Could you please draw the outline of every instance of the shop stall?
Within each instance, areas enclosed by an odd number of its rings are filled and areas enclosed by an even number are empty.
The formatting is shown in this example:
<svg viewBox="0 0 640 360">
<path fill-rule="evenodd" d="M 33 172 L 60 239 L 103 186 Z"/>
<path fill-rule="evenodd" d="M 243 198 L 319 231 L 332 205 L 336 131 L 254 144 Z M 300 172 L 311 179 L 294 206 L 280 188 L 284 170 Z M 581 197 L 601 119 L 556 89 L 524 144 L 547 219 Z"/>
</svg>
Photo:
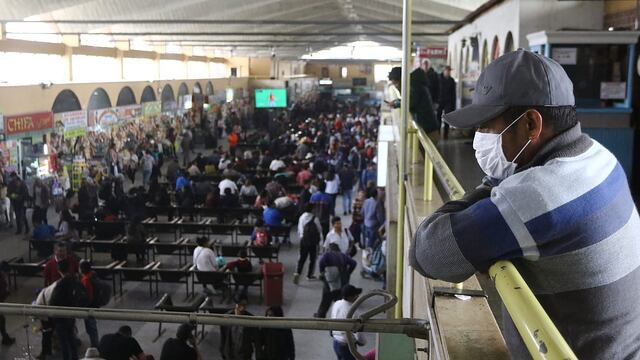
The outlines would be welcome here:
<svg viewBox="0 0 640 360">
<path fill-rule="evenodd" d="M 583 131 L 607 147 L 618 159 L 628 176 L 631 176 L 633 163 L 634 131 L 632 120 L 632 101 L 634 93 L 633 84 L 636 74 L 636 46 L 640 33 L 628 31 L 543 31 L 526 35 L 531 50 L 552 58 L 561 64 L 573 82 L 578 118 L 581 123 Z"/>
<path fill-rule="evenodd" d="M 16 169 L 23 177 L 26 181 L 30 182 L 33 177 L 48 177 L 51 173 L 50 161 L 48 145 L 48 137 L 53 127 L 53 116 L 51 112 L 36 113 L 4 116 L 4 129 L 6 137 L 6 146 L 11 158 L 15 158 L 14 162 Z"/>
</svg>

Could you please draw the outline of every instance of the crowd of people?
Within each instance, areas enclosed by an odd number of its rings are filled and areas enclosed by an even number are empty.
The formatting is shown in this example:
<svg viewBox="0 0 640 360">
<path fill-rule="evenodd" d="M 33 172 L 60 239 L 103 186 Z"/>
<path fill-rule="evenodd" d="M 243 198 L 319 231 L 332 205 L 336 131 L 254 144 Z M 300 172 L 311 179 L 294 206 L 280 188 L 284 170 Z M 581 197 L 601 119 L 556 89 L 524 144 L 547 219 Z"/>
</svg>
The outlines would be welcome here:
<svg viewBox="0 0 640 360">
<path fill-rule="evenodd" d="M 115 227 L 89 228 L 98 239 L 123 235 L 129 244 L 143 244 L 147 235 L 141 220 L 156 216 L 153 206 L 183 208 L 182 217 L 196 206 L 208 208 L 262 208 L 262 215 L 256 219 L 239 219 L 254 225 L 250 243 L 255 246 L 291 244 L 289 237 L 271 233 L 275 226 L 292 225 L 299 241 L 299 258 L 292 282 L 299 284 L 303 267 L 307 266 L 307 281 L 317 280 L 316 272 L 324 285 L 316 317 L 326 317 L 332 303 L 354 296 L 350 278 L 361 252 L 362 276 L 380 280 L 384 287 L 386 245 L 384 238 L 384 190 L 376 187 L 377 173 L 376 139 L 379 122 L 378 109 L 349 103 L 340 104 L 329 111 L 321 111 L 318 106 L 308 102 L 294 106 L 298 110 L 276 114 L 254 114 L 254 120 L 269 116 L 267 123 L 247 121 L 246 107 L 223 106 L 217 110 L 222 115 L 196 122 L 186 117 L 177 122 L 130 123 L 93 136 L 76 138 L 73 142 L 54 137 L 53 150 L 57 153 L 56 170 L 64 169 L 65 152 L 84 156 L 89 164 L 83 172 L 79 187 L 74 191 L 64 173 L 47 180 L 36 179 L 30 186 L 16 173 L 9 174 L 4 194 L 7 223 L 15 222 L 16 234 L 27 234 L 35 240 L 55 242 L 53 254 L 38 254 L 48 258 L 44 272 L 44 287 L 34 303 L 44 305 L 99 307 L 109 302 L 107 292 L 88 261 L 79 259 L 72 250 L 90 223 L 127 223 L 125 234 Z M 293 338 L 290 331 L 222 328 L 220 350 L 224 359 L 245 359 L 250 348 L 261 359 L 294 359 Z M 123 353 L 141 359 L 151 358 L 131 336 L 131 328 L 124 326 L 116 333 L 100 337 L 95 319 L 89 318 L 83 322 L 93 351 L 107 360 L 125 358 Z M 38 359 L 46 359 L 52 352 L 52 338 L 56 339 L 64 359 L 78 359 L 74 319 L 46 318 L 41 321 L 42 351 Z M 206 237 L 197 239 L 192 261 L 197 270 L 251 272 L 255 268 L 244 249 L 238 255 L 238 259 L 228 262 L 212 251 L 212 242 Z M 194 329 L 185 325 L 180 327 L 175 339 L 167 340 L 160 359 L 175 359 L 176 354 L 194 354 L 194 359 L 202 358 L 192 337 Z M 247 290 L 236 289 L 234 315 L 246 315 Z M 282 307 L 269 307 L 265 316 L 283 316 Z M 50 224 L 49 208 L 54 208 L 57 220 Z M 136 262 L 144 262 L 143 248 L 136 255 Z M 210 295 L 219 289 L 205 287 L 203 291 Z M 4 331 L 3 343 L 13 341 Z M 29 206 L 33 209 L 31 220 L 26 216 Z M 205 148 L 195 139 L 204 136 Z M 126 260 L 127 254 L 112 254 Z M 306 99 L 319 103 L 316 96 Z M 169 212 L 169 219 L 179 214 Z"/>
</svg>

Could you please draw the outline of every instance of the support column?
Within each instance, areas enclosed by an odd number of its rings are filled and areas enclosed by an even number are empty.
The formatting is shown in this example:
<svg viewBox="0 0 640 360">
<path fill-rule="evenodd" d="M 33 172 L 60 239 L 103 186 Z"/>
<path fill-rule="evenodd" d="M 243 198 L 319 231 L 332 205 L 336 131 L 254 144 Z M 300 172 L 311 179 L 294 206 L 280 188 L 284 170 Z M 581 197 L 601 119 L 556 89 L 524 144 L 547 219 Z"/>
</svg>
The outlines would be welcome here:
<svg viewBox="0 0 640 360">
<path fill-rule="evenodd" d="M 398 298 L 398 303 L 395 309 L 395 314 L 396 318 L 403 318 L 403 291 L 404 261 L 404 228 L 406 208 L 406 196 L 405 183 L 406 177 L 407 133 L 408 129 L 410 92 L 411 51 L 412 11 L 413 0 L 403 0 L 403 13 L 402 46 L 403 51 L 402 62 L 401 101 L 401 120 L 399 132 L 400 134 L 399 168 L 398 216 L 398 223 L 396 247 L 396 284 L 395 293 Z"/>
<path fill-rule="evenodd" d="M 5 31 L 6 31 L 5 28 L 6 25 L 4 23 L 0 23 L 0 40 L 2 40 L 6 38 Z"/>
</svg>

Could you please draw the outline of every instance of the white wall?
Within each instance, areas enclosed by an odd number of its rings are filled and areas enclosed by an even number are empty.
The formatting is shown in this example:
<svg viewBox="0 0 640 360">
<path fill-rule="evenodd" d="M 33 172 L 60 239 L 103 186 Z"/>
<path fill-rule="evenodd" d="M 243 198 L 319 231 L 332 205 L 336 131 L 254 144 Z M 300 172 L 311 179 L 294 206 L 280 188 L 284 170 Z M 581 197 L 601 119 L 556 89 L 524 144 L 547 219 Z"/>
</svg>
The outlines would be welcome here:
<svg viewBox="0 0 640 360">
<path fill-rule="evenodd" d="M 521 47 L 528 48 L 528 42 L 525 36 L 531 33 L 546 30 L 574 29 L 603 30 L 604 22 L 604 1 L 599 0 L 585 1 L 527 0 L 520 0 L 520 26 L 518 39 Z"/>
<path fill-rule="evenodd" d="M 501 55 L 504 51 L 507 32 L 512 32 L 514 42 L 513 49 L 528 48 L 527 34 L 543 30 L 558 30 L 563 28 L 586 29 L 603 29 L 604 5 L 603 0 L 583 1 L 529 0 L 507 0 L 490 9 L 471 23 L 462 27 L 448 37 L 448 48 L 456 53 L 451 55 L 450 61 L 453 68 L 453 76 L 459 78 L 462 39 L 478 35 L 480 51 L 480 63 L 483 56 L 482 51 L 482 46 L 486 38 L 488 44 L 487 51 L 491 51 L 493 38 L 497 35 L 499 40 Z"/>
<path fill-rule="evenodd" d="M 462 39 L 471 37 L 477 35 L 479 36 L 480 56 L 481 60 L 483 56 L 482 51 L 482 45 L 485 39 L 488 41 L 488 51 L 491 51 L 491 46 L 494 36 L 498 36 L 500 47 L 503 51 L 506 37 L 508 32 L 511 31 L 514 39 L 514 50 L 521 46 L 518 44 L 519 32 L 519 18 L 517 15 L 519 12 L 519 0 L 506 0 L 488 11 L 469 24 L 465 25 L 449 36 L 448 43 L 448 48 L 456 52 L 452 57 L 453 76 L 459 79 L 459 65 Z M 545 0 L 533 0 L 539 2 L 541 2 Z"/>
</svg>

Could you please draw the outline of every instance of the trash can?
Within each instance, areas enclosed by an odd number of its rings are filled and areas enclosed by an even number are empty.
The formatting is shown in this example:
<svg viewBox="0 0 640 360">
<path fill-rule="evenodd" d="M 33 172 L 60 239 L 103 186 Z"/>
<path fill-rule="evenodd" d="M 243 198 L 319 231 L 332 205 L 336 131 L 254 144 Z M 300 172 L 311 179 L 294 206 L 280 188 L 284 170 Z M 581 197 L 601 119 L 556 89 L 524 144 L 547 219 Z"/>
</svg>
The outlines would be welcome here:
<svg viewBox="0 0 640 360">
<path fill-rule="evenodd" d="M 268 262 L 263 264 L 264 288 L 264 306 L 281 306 L 283 302 L 283 285 L 284 267 L 282 263 L 276 263 Z"/>
</svg>

